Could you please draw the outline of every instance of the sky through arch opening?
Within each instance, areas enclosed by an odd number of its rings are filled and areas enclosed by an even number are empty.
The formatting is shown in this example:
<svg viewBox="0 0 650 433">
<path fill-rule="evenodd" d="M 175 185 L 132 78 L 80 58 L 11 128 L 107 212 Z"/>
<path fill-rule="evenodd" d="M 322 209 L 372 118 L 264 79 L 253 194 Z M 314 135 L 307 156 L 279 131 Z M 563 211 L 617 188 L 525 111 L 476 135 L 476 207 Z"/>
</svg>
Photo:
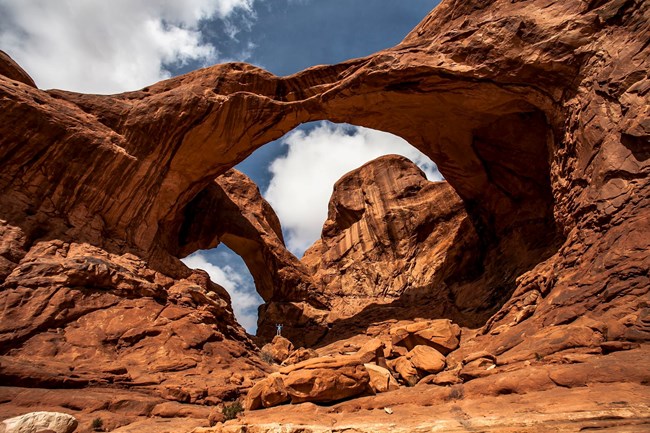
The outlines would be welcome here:
<svg viewBox="0 0 650 433">
<path fill-rule="evenodd" d="M 322 226 L 327 216 L 327 209 L 334 183 L 347 173 L 378 157 L 389 154 L 399 154 L 411 160 L 423 170 L 429 180 L 436 181 L 443 179 L 434 162 L 402 138 L 382 131 L 345 124 L 337 124 L 327 121 L 320 121 L 300 125 L 280 139 L 266 145 L 236 167 L 254 180 L 281 220 L 287 248 L 298 257 L 319 238 Z M 260 167 L 258 162 L 269 158 L 269 154 L 275 152 L 275 156 L 266 166 Z"/>
<path fill-rule="evenodd" d="M 258 186 L 264 198 L 269 202 L 280 219 L 286 246 L 298 259 L 318 239 L 327 216 L 329 203 L 335 183 L 347 173 L 379 157 L 389 154 L 399 154 L 413 161 L 433 181 L 443 179 L 436 165 L 426 156 L 402 138 L 386 132 L 345 124 L 337 124 L 327 121 L 319 121 L 301 125 L 274 142 L 269 143 L 250 156 L 236 167 L 250 177 Z M 214 282 L 224 287 L 231 294 L 234 313 L 238 321 L 249 333 L 255 334 L 257 327 L 258 306 L 263 302 L 257 291 L 253 278 L 243 259 L 223 244 L 213 249 L 197 251 L 182 260 L 188 267 L 206 270 Z"/>
</svg>

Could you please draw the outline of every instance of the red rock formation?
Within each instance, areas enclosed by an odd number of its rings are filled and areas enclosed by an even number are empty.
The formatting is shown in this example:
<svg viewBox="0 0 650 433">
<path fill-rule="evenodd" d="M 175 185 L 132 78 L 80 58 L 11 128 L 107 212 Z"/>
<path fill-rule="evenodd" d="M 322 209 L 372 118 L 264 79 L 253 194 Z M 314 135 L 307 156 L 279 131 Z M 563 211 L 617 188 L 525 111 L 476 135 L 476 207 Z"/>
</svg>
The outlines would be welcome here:
<svg viewBox="0 0 650 433">
<path fill-rule="evenodd" d="M 4 51 L 0 50 L 0 76 L 4 76 L 27 85 L 34 87 L 36 87 L 36 85 L 31 77 L 25 72 L 23 68 L 19 65 L 8 55 Z"/>
<path fill-rule="evenodd" d="M 429 296 L 439 299 L 447 296 L 435 292 L 446 276 L 453 274 L 456 257 L 449 257 L 449 252 L 463 242 L 460 227 L 466 217 L 462 203 L 451 187 L 445 182 L 434 183 L 427 181 L 424 173 L 406 158 L 393 155 L 377 159 L 346 175 L 336 183 L 329 205 L 329 216 L 323 227 L 321 239 L 306 252 L 302 260 L 310 270 L 314 279 L 319 282 L 336 318 L 346 318 L 355 315 L 372 303 L 386 304 L 403 297 L 418 298 Z"/>
<path fill-rule="evenodd" d="M 476 267 L 484 265 L 476 254 L 480 242 L 459 198 L 447 182 L 430 182 L 416 165 L 401 156 L 389 155 L 377 159 L 347 174 L 335 184 L 321 238 L 305 254 L 301 261 L 307 268 L 310 280 L 320 290 L 327 310 L 304 307 L 303 303 L 286 300 L 265 304 L 260 320 L 260 336 L 270 335 L 273 324 L 280 322 L 290 323 L 285 332 L 298 345 L 308 345 L 325 338 L 330 342 L 364 332 L 368 324 L 393 318 L 436 317 L 449 317 L 479 326 L 504 302 L 509 292 L 505 292 L 500 299 L 491 291 L 485 273 L 477 272 Z M 472 273 L 478 274 L 472 284 L 458 284 L 458 280 L 467 281 Z M 504 269 L 501 264 L 498 275 L 502 277 Z"/>
<path fill-rule="evenodd" d="M 462 201 L 471 227 L 478 239 L 467 281 L 457 280 L 454 304 L 469 306 L 465 316 L 477 316 L 469 287 L 485 276 L 483 294 L 493 294 L 492 304 L 510 298 L 474 336 L 469 331 L 460 348 L 447 357 L 460 363 L 470 354 L 484 349 L 511 369 L 533 359 L 581 350 L 601 352 L 629 348 L 650 338 L 648 298 L 650 259 L 648 117 L 650 5 L 638 0 L 447 1 L 438 6 L 400 45 L 368 57 L 331 66 L 319 66 L 283 79 L 245 64 L 219 65 L 158 83 L 140 91 L 104 96 L 38 90 L 15 63 L 3 57 L 0 81 L 0 272 L 2 316 L 2 375 L 17 383 L 44 386 L 81 386 L 118 381 L 124 370 L 106 370 L 107 365 L 124 365 L 133 353 L 137 364 L 155 358 L 152 369 L 163 368 L 154 385 L 146 367 L 131 367 L 144 382 L 132 382 L 157 390 L 200 377 L 174 370 L 211 371 L 213 360 L 205 360 L 205 347 L 223 334 L 223 347 L 233 360 L 245 353 L 246 338 L 231 319 L 225 294 L 176 260 L 195 246 L 212 244 L 215 234 L 185 220 L 198 194 L 214 186 L 214 180 L 259 147 L 306 121 L 324 119 L 370 127 L 400 135 L 432 158 Z M 289 318 L 307 329 L 325 321 L 328 314 L 298 271 L 291 270 L 293 261 L 270 248 L 261 253 L 264 266 L 279 262 L 270 286 L 257 276 L 266 299 L 299 303 Z M 111 321 L 102 312 L 131 314 L 137 309 L 170 311 L 169 322 L 142 313 L 131 319 L 137 330 L 148 330 L 152 344 L 139 349 L 140 333 L 131 336 L 122 325 L 106 330 Z M 183 365 L 168 365 L 152 351 L 155 346 L 170 356 L 182 352 Z M 97 357 L 78 373 L 71 373 L 68 364 L 81 356 Z M 539 375 L 539 388 L 567 381 Z M 207 399 L 200 386 L 192 385 L 189 400 Z M 242 251 L 266 238 L 257 233 L 241 244 Z M 262 212 L 260 226 L 270 236 L 274 224 Z M 189 398 L 174 386 L 166 394 L 181 401 Z M 610 373 L 609 381 L 626 380 L 624 370 Z M 104 353 L 101 348 L 117 348 L 126 343 L 125 352 Z M 634 354 L 614 355 L 610 359 L 634 359 Z M 323 336 L 322 330 L 304 338 L 314 341 Z M 294 292 L 288 278 L 301 281 Z M 50 351 L 60 343 L 69 351 Z M 184 363 L 197 356 L 195 366 Z"/>
<path fill-rule="evenodd" d="M 82 388 L 90 386 L 113 386 L 146 390 L 150 393 L 173 401 L 214 404 L 238 394 L 242 384 L 231 382 L 231 372 L 223 369 L 224 365 L 246 372 L 248 382 L 261 375 L 260 363 L 241 356 L 252 352 L 253 346 L 232 316 L 229 297 L 225 290 L 211 282 L 203 271 L 195 271 L 187 278 L 175 280 L 148 268 L 145 262 L 132 255 L 115 255 L 87 244 L 42 241 L 33 246 L 4 282 L 2 293 L 3 319 L 0 326 L 1 362 L 0 376 L 3 386 Z"/>
<path fill-rule="evenodd" d="M 172 222 L 167 232 L 170 236 L 166 243 L 166 250 L 179 257 L 185 256 L 199 249 L 210 249 L 222 242 L 244 259 L 254 279 L 257 290 L 265 301 L 279 300 L 284 301 L 297 300 L 302 301 L 309 300 L 319 306 L 321 296 L 315 288 L 307 271 L 297 258 L 286 249 L 279 220 L 272 208 L 261 195 L 256 185 L 247 176 L 231 168 L 198 194 L 185 208 L 183 214 L 179 215 L 177 220 Z"/>
</svg>

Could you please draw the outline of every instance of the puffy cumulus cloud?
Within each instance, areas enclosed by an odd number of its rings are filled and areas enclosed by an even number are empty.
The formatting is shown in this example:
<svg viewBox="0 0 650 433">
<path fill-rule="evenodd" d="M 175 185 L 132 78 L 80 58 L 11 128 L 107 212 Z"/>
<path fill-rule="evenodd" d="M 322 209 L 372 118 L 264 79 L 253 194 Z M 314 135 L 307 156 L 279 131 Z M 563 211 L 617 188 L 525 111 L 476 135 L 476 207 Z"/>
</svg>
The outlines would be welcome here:
<svg viewBox="0 0 650 433">
<path fill-rule="evenodd" d="M 441 180 L 442 178 L 435 165 L 430 159 L 400 137 L 387 133 L 365 128 L 321 122 L 317 127 L 308 132 L 298 129 L 286 136 L 282 141 L 287 147 L 287 154 L 276 159 L 270 164 L 271 180 L 269 186 L 264 195 L 273 207 L 281 220 L 286 237 L 288 248 L 295 254 L 299 256 L 319 238 L 322 226 L 327 216 L 327 209 L 334 183 L 346 173 L 380 156 L 388 154 L 399 154 L 408 158 L 419 166 L 426 174 L 429 180 Z"/>
<path fill-rule="evenodd" d="M 0 0 L 0 47 L 21 64 L 41 88 L 53 88 L 96 93 L 113 93 L 140 88 L 170 76 L 168 65 L 178 66 L 194 60 L 202 64 L 214 63 L 218 56 L 217 48 L 203 40 L 198 26 L 203 19 L 220 18 L 225 20 L 236 11 L 252 13 L 252 0 L 71 0 Z"/>
<path fill-rule="evenodd" d="M 252 286 L 252 279 L 249 275 L 245 275 L 243 269 L 237 269 L 229 264 L 219 266 L 212 262 L 214 257 L 205 252 L 198 251 L 181 260 L 188 266 L 193 269 L 201 269 L 205 271 L 209 274 L 211 280 L 225 288 L 232 298 L 232 305 L 235 316 L 239 323 L 250 333 L 255 334 L 257 327 L 257 308 L 263 301 Z M 220 254 L 226 261 L 231 260 L 234 253 L 229 252 Z"/>
</svg>

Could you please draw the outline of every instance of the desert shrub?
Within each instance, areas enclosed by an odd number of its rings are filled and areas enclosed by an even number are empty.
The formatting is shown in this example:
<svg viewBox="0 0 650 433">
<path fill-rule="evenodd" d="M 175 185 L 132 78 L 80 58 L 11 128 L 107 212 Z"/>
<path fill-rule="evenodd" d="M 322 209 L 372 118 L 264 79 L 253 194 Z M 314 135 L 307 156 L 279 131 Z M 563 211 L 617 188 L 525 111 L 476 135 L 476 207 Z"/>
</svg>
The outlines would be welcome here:
<svg viewBox="0 0 650 433">
<path fill-rule="evenodd" d="M 447 399 L 450 400 L 460 400 L 464 398 L 464 389 L 462 385 L 455 385 L 450 388 L 450 391 Z"/>
<path fill-rule="evenodd" d="M 235 401 L 229 404 L 224 404 L 222 409 L 222 413 L 226 421 L 236 418 L 238 414 L 244 410 L 242 405 L 240 401 Z"/>
<path fill-rule="evenodd" d="M 261 359 L 268 364 L 272 364 L 275 362 L 274 358 L 269 352 L 263 351 L 262 351 L 260 355 Z"/>
<path fill-rule="evenodd" d="M 91 427 L 93 431 L 103 431 L 103 420 L 100 418 L 96 418 L 92 420 Z"/>
</svg>

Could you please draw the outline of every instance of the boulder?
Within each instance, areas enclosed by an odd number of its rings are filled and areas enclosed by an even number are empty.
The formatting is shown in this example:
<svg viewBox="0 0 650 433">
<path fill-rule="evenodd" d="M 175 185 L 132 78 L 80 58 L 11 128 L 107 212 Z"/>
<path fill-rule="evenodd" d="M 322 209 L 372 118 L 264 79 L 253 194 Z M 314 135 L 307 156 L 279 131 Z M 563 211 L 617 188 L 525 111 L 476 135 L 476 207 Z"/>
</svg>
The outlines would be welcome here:
<svg viewBox="0 0 650 433">
<path fill-rule="evenodd" d="M 279 335 L 277 335 L 273 338 L 272 342 L 267 344 L 262 347 L 261 352 L 269 354 L 273 359 L 276 363 L 281 363 L 287 359 L 294 351 L 294 347 L 292 343 L 287 339 Z"/>
<path fill-rule="evenodd" d="M 272 373 L 272 374 L 255 384 L 249 391 L 244 401 L 244 409 L 251 410 L 259 409 L 265 407 L 272 407 L 289 401 L 289 397 L 284 382 L 284 376 L 278 373 Z"/>
<path fill-rule="evenodd" d="M 4 433 L 37 433 L 49 430 L 58 433 L 71 433 L 78 427 L 78 422 L 75 417 L 68 414 L 56 412 L 33 412 L 7 419 L 2 422 L 5 428 Z"/>
<path fill-rule="evenodd" d="M 393 344 L 405 347 L 410 350 L 419 345 L 424 345 L 432 347 L 445 355 L 458 348 L 460 341 L 460 327 L 447 319 L 437 319 L 439 320 L 424 321 L 395 327 L 390 330 L 391 339 Z"/>
<path fill-rule="evenodd" d="M 410 386 L 414 386 L 420 379 L 419 373 L 407 356 L 403 356 L 389 362 L 389 366 L 400 375 L 401 378 Z"/>
<path fill-rule="evenodd" d="M 282 363 L 282 365 L 290 365 L 310 359 L 316 358 L 320 355 L 313 349 L 299 348 L 292 352 Z"/>
<path fill-rule="evenodd" d="M 376 338 L 373 338 L 362 345 L 358 350 L 357 355 L 363 363 L 367 363 L 375 361 L 380 365 L 385 363 L 384 352 L 385 345 L 382 341 Z"/>
<path fill-rule="evenodd" d="M 458 384 L 463 382 L 458 375 L 459 374 L 458 370 L 448 370 L 435 375 L 431 383 L 442 386 L 453 385 Z"/>
<path fill-rule="evenodd" d="M 497 371 L 495 369 L 496 365 L 495 361 L 491 358 L 482 357 L 480 358 L 474 359 L 462 367 L 459 373 L 459 377 L 465 381 L 489 375 L 494 373 Z"/>
<path fill-rule="evenodd" d="M 362 393 L 367 390 L 370 379 L 370 375 L 364 364 L 377 361 L 376 353 L 383 352 L 383 344 L 372 343 L 364 345 L 364 349 L 353 355 L 329 356 L 314 358 L 283 367 L 257 383 L 250 389 L 244 403 L 245 409 L 250 410 L 279 405 L 288 401 L 292 403 L 311 402 L 330 402 L 345 399 Z"/>
<path fill-rule="evenodd" d="M 369 387 L 376 393 L 386 392 L 399 389 L 399 384 L 388 369 L 371 363 L 363 364 L 369 375 Z"/>
<path fill-rule="evenodd" d="M 289 395 L 292 403 L 313 402 L 330 402 L 345 399 L 363 393 L 367 388 L 370 379 L 369 374 L 362 364 L 350 364 L 335 369 L 331 368 L 302 369 L 291 372 L 284 379 L 284 384 Z"/>
<path fill-rule="evenodd" d="M 418 345 L 413 348 L 405 357 L 410 360 L 413 366 L 419 370 L 429 373 L 437 373 L 443 370 L 446 364 L 445 360 L 445 356 L 435 349 L 431 347 L 423 345 Z"/>
</svg>

